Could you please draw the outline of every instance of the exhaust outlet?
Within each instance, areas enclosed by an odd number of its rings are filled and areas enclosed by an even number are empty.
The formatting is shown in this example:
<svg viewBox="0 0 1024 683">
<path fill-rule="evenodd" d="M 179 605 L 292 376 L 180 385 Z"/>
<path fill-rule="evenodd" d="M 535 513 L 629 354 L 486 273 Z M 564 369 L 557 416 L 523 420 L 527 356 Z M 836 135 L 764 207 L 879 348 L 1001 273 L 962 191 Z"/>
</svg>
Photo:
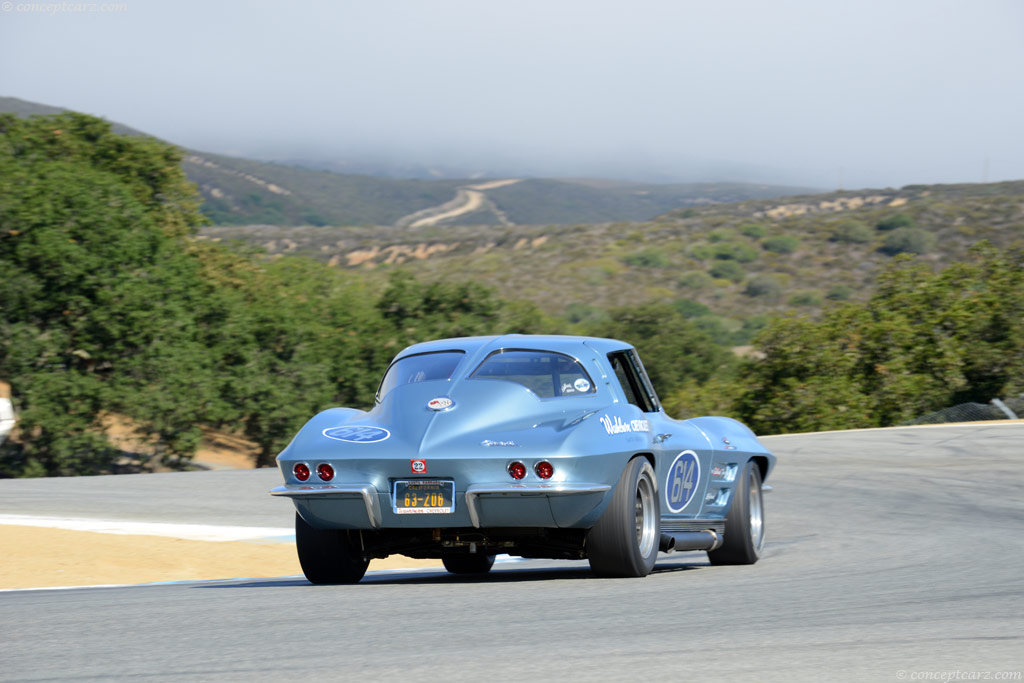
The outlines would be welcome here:
<svg viewBox="0 0 1024 683">
<path fill-rule="evenodd" d="M 659 548 L 659 552 L 672 553 L 675 549 L 675 539 L 673 535 L 664 533 L 660 535 Z"/>
<path fill-rule="evenodd" d="M 704 530 L 706 531 L 692 532 L 662 533 L 660 540 L 659 549 L 663 552 L 698 550 L 713 550 L 721 545 L 722 538 L 713 530 Z"/>
</svg>

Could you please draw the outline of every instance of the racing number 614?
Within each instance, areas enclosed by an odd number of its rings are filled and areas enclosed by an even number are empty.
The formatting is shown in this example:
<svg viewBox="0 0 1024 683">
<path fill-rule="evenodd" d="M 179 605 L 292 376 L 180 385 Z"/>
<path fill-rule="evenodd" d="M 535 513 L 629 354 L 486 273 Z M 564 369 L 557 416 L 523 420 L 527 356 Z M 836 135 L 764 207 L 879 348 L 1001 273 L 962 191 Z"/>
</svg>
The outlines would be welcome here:
<svg viewBox="0 0 1024 683">
<path fill-rule="evenodd" d="M 693 452 L 683 452 L 674 462 L 670 473 L 669 504 L 673 511 L 679 511 L 688 504 L 696 489 L 698 476 L 698 462 Z"/>
</svg>

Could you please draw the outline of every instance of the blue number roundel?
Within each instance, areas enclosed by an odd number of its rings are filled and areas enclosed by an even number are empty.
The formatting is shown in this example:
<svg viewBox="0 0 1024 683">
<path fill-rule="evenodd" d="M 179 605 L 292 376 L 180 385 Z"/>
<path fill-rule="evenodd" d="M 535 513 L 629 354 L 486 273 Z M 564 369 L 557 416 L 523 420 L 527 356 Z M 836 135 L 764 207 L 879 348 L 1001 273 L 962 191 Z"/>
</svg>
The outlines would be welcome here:
<svg viewBox="0 0 1024 683">
<path fill-rule="evenodd" d="M 700 463 L 694 451 L 686 450 L 677 455 L 668 471 L 665 488 L 664 487 L 667 505 L 670 511 L 674 513 L 682 512 L 691 501 L 696 493 L 700 480 Z"/>
</svg>

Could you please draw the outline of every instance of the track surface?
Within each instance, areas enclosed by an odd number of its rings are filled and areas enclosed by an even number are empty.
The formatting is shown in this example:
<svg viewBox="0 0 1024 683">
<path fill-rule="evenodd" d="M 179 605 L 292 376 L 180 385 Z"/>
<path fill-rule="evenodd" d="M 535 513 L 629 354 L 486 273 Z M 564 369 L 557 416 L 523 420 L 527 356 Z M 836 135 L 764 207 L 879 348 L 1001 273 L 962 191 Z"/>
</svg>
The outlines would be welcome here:
<svg viewBox="0 0 1024 683">
<path fill-rule="evenodd" d="M 161 681 L 310 679 L 315 680 L 584 680 L 657 680 L 878 681 L 921 680 L 922 672 L 1018 672 L 1024 660 L 1024 424 L 865 431 L 766 438 L 780 460 L 766 501 L 769 544 L 763 561 L 752 567 L 709 567 L 703 552 L 662 556 L 653 575 L 639 580 L 592 579 L 584 563 L 525 562 L 500 564 L 487 580 L 458 579 L 436 571 L 377 573 L 354 587 L 316 587 L 296 578 L 0 593 L 0 680 L 124 679 Z M 0 513 L 59 514 L 140 520 L 278 526 L 289 523 L 291 508 L 264 495 L 278 475 L 271 470 L 35 481 L 0 481 Z"/>
</svg>

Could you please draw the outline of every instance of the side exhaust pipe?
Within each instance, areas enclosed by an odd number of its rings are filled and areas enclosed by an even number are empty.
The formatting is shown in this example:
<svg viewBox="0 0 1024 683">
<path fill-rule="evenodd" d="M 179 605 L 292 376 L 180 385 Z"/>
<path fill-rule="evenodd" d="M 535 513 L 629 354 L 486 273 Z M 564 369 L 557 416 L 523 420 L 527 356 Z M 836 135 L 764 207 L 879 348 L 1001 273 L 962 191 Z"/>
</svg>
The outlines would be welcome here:
<svg viewBox="0 0 1024 683">
<path fill-rule="evenodd" d="M 704 530 L 706 531 L 694 532 L 662 533 L 660 537 L 659 551 L 669 553 L 676 551 L 705 550 L 714 550 L 722 544 L 722 537 L 712 530 Z"/>
<path fill-rule="evenodd" d="M 672 553 L 675 549 L 675 539 L 673 535 L 662 533 L 660 537 L 659 546 L 659 552 Z"/>
</svg>

